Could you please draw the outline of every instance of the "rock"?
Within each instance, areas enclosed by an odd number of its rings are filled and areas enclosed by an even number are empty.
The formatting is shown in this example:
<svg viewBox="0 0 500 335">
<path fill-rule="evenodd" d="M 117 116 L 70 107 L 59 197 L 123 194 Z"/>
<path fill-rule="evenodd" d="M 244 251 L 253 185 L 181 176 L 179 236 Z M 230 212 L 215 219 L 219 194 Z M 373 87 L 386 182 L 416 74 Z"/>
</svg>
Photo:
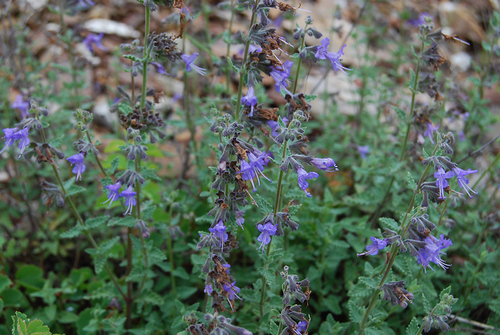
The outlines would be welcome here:
<svg viewBox="0 0 500 335">
<path fill-rule="evenodd" d="M 95 18 L 97 19 L 92 19 L 85 22 L 84 27 L 90 31 L 97 34 L 101 33 L 117 35 L 122 37 L 131 38 L 137 38 L 141 37 L 140 32 L 123 23 L 106 19 Z"/>
</svg>

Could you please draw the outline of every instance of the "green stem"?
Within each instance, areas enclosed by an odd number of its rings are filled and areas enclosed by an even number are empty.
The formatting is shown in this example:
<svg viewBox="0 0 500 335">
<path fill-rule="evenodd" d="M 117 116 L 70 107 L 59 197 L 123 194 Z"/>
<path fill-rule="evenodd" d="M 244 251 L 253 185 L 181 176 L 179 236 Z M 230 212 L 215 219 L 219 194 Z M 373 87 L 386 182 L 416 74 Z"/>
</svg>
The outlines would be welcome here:
<svg viewBox="0 0 500 335">
<path fill-rule="evenodd" d="M 297 94 L 296 93 L 298 82 L 299 76 L 301 67 L 302 59 L 303 58 L 299 57 L 298 62 L 297 68 L 296 75 L 293 88 L 293 94 Z M 299 53 L 304 47 L 305 39 L 305 36 L 302 37 Z M 306 27 L 304 28 L 307 28 L 307 24 Z M 305 29 L 304 30 L 305 32 Z"/>
<path fill-rule="evenodd" d="M 147 77 L 148 63 L 149 53 L 147 43 L 147 38 L 149 34 L 150 26 L 150 11 L 148 6 L 145 6 L 145 34 L 144 43 L 143 66 L 143 74 L 142 93 L 140 106 L 141 110 L 145 107 L 147 87 Z"/>
<path fill-rule="evenodd" d="M 61 179 L 58 168 L 54 164 L 50 164 L 54 172 L 55 176 L 62 191 L 69 204 L 74 215 L 81 226 L 86 227 L 85 223 L 83 219 L 80 215 L 71 197 L 67 192 Z M 115 277 L 108 264 L 106 262 L 105 267 L 109 275 L 115 286 L 123 298 L 126 299 L 126 295 L 125 294 L 119 285 Z M 90 242 L 93 248 L 98 249 L 98 245 L 89 230 L 84 233 Z M 43 128 L 40 131 L 42 138 L 43 142 L 47 144 L 47 142 Z"/>
<path fill-rule="evenodd" d="M 101 171 L 106 178 L 108 176 L 107 173 L 104 168 L 98 156 L 99 155 L 94 155 L 96 161 Z M 92 144 L 92 141 L 88 130 L 85 131 L 85 132 L 89 142 L 90 143 Z"/>
<path fill-rule="evenodd" d="M 244 57 L 242 65 L 240 72 L 239 84 L 238 89 L 238 94 L 236 103 L 235 116 L 235 121 L 238 122 L 239 120 L 240 111 L 242 94 L 243 86 L 243 82 L 244 72 L 248 58 L 248 53 L 251 40 L 248 38 L 245 46 Z M 256 1 L 256 2 L 253 8 L 250 23 L 250 30 L 253 25 L 255 17 L 256 9 L 259 1 Z"/>
<path fill-rule="evenodd" d="M 398 246 L 395 244 L 393 244 L 389 252 L 390 258 L 385 267 L 383 271 L 383 275 L 378 286 L 373 295 L 360 323 L 360 329 L 358 335 L 363 334 L 366 327 L 369 315 L 374 306 L 381 291 L 382 287 L 390 272 L 393 264 L 397 255 L 397 250 Z M 426 177 L 431 167 L 431 164 L 428 164 L 425 169 L 418 183 L 406 212 L 401 225 L 402 229 L 401 238 L 403 239 L 409 228 L 411 223 L 409 217 L 413 209 L 413 208 L 417 194 L 420 192 L 420 188 Z M 439 144 L 435 146 L 435 147 L 431 156 L 435 155 L 439 147 Z"/>
<path fill-rule="evenodd" d="M 417 64 L 414 81 L 413 81 L 411 89 L 412 93 L 410 111 L 407 122 L 407 127 L 405 137 L 401 151 L 399 157 L 398 162 L 402 162 L 404 160 L 408 141 L 411 128 L 411 124 L 410 120 L 414 113 L 417 90 L 418 81 L 420 70 L 420 60 L 422 57 L 425 45 L 424 43 L 425 39 L 425 36 L 423 36 L 421 46 L 420 55 L 417 60 Z M 378 218 L 390 194 L 391 189 L 393 184 L 395 180 L 395 175 L 393 175 L 390 180 L 382 201 L 378 205 L 376 210 L 369 219 L 370 225 L 372 227 Z"/>
</svg>

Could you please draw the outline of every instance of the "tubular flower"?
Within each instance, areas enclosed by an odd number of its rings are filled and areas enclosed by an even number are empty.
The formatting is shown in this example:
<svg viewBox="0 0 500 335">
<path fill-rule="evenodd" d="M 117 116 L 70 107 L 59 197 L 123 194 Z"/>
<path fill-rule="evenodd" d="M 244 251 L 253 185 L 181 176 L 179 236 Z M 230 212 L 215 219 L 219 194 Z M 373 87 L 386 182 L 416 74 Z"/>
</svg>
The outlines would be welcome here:
<svg viewBox="0 0 500 335">
<path fill-rule="evenodd" d="M 8 147 L 12 145 L 16 140 L 20 140 L 19 147 L 21 150 L 18 158 L 20 158 L 25 149 L 30 143 L 29 136 L 28 138 L 29 132 L 29 127 L 27 127 L 20 130 L 16 128 L 7 128 L 3 129 L 3 131 L 5 135 L 4 137 L 6 141 L 5 144 L 4 148 L 0 151 L 0 154 Z"/>
<path fill-rule="evenodd" d="M 439 195 L 438 199 L 442 199 L 441 200 L 445 199 L 444 192 L 444 188 L 448 187 L 448 183 L 446 179 L 452 178 L 455 174 L 451 171 L 449 171 L 445 173 L 444 169 L 440 167 L 434 174 L 434 177 L 437 178 L 436 182 L 436 186 L 438 186 L 439 190 Z"/>
<path fill-rule="evenodd" d="M 440 126 L 439 124 L 435 126 L 431 123 L 427 123 L 427 128 L 424 133 L 424 137 L 425 136 L 429 137 L 430 141 L 434 144 L 433 135 L 434 132 L 438 130 Z"/>
<path fill-rule="evenodd" d="M 367 251 L 363 253 L 357 254 L 357 256 L 370 255 L 377 255 L 379 250 L 380 250 L 384 249 L 387 245 L 388 243 L 387 239 L 381 239 L 383 240 L 374 237 L 370 237 L 372 241 L 372 245 L 367 245 L 366 248 Z"/>
<path fill-rule="evenodd" d="M 262 242 L 260 247 L 257 249 L 262 249 L 262 252 L 264 252 L 264 246 L 270 243 L 271 239 L 271 235 L 272 236 L 276 235 L 277 231 L 277 225 L 278 224 L 274 225 L 269 221 L 264 224 L 266 225 L 259 224 L 257 227 L 261 234 L 258 236 L 257 241 Z"/>
<path fill-rule="evenodd" d="M 311 197 L 312 195 L 308 192 L 307 191 L 308 186 L 309 188 L 309 183 L 305 180 L 307 180 L 319 177 L 318 173 L 312 172 L 306 172 L 303 168 L 299 167 L 296 171 L 298 175 L 298 183 L 300 188 L 305 192 L 307 197 Z"/>
<path fill-rule="evenodd" d="M 29 114 L 28 109 L 29 111 L 30 105 L 30 103 L 26 101 L 24 101 L 23 96 L 20 94 L 18 94 L 15 101 L 12 104 L 12 108 L 15 109 L 19 110 L 21 113 L 22 118 L 24 118 L 28 116 Z"/>
<path fill-rule="evenodd" d="M 94 45 L 99 49 L 105 51 L 109 50 L 101 44 L 101 42 L 103 36 L 103 32 L 98 35 L 96 35 L 91 33 L 84 39 L 83 43 L 91 53 L 94 53 Z"/>
<path fill-rule="evenodd" d="M 125 190 L 121 192 L 119 196 L 121 197 L 125 197 L 125 204 L 127 207 L 127 209 L 124 215 L 131 215 L 133 207 L 135 206 L 137 202 L 135 198 L 136 194 L 136 193 L 133 189 L 132 185 Z"/>
<path fill-rule="evenodd" d="M 86 166 L 83 163 L 84 155 L 83 153 L 79 153 L 74 155 L 67 158 L 67 159 L 70 163 L 74 165 L 72 172 L 77 174 L 76 176 L 76 180 L 81 180 L 81 174 L 86 170 Z"/>
<path fill-rule="evenodd" d="M 478 193 L 472 190 L 470 186 L 468 185 L 469 181 L 465 176 L 469 174 L 476 173 L 479 171 L 477 170 L 473 170 L 469 169 L 465 171 L 457 167 L 456 167 L 452 169 L 452 170 L 456 177 L 457 177 L 458 185 L 466 191 L 470 198 L 474 197 L 469 193 L 469 191 L 477 195 Z"/>
<path fill-rule="evenodd" d="M 187 55 L 185 54 L 181 55 L 181 59 L 186 63 L 186 71 L 189 72 L 193 69 L 201 75 L 204 76 L 206 73 L 206 69 L 204 69 L 194 64 L 194 62 L 198 56 L 198 53 L 194 53 L 191 55 Z"/>
<path fill-rule="evenodd" d="M 247 95 L 241 98 L 241 103 L 246 105 L 247 106 L 251 107 L 251 111 L 248 116 L 251 117 L 253 116 L 254 106 L 257 105 L 258 101 L 258 100 L 254 93 L 254 89 L 253 86 L 249 86 L 248 89 Z"/>
<path fill-rule="evenodd" d="M 228 238 L 228 234 L 226 232 L 226 227 L 224 224 L 223 220 L 220 220 L 213 228 L 209 228 L 209 232 L 215 235 L 220 240 L 221 244 L 221 251 L 223 248 L 224 242 L 226 242 Z"/>
<path fill-rule="evenodd" d="M 291 69 L 294 63 L 291 61 L 287 60 L 283 65 L 282 69 L 279 69 L 275 67 L 272 68 L 274 69 L 270 72 L 270 76 L 275 80 L 275 89 L 279 94 L 281 90 L 282 87 L 287 92 L 286 88 L 288 87 L 289 82 L 288 78 L 289 78 L 291 73 Z"/>
<path fill-rule="evenodd" d="M 338 167 L 336 166 L 335 161 L 331 158 L 316 158 L 312 159 L 311 164 L 317 167 L 317 168 L 327 172 L 331 172 L 338 171 Z"/>
<path fill-rule="evenodd" d="M 344 55 L 343 51 L 346 46 L 345 44 L 338 53 L 333 52 L 329 52 L 328 49 L 330 42 L 329 38 L 325 38 L 321 41 L 321 45 L 317 47 L 315 56 L 317 60 L 322 60 L 327 59 L 331 62 L 332 66 L 335 71 L 341 71 L 347 74 L 346 70 L 351 70 L 345 67 L 340 63 L 341 59 L 340 59 L 342 55 Z"/>
<path fill-rule="evenodd" d="M 430 261 L 436 264 L 445 270 L 447 270 L 450 266 L 441 259 L 440 256 L 446 254 L 440 250 L 442 250 L 454 244 L 448 239 L 444 238 L 444 234 L 441 234 L 439 240 L 432 236 L 428 236 L 425 240 L 425 248 L 419 249 L 417 257 L 417 262 L 423 266 L 425 271 L 427 267 L 428 267 L 435 271 L 430 265 Z"/>
<path fill-rule="evenodd" d="M 110 207 L 113 202 L 119 199 L 119 190 L 121 187 L 121 182 L 117 182 L 117 183 L 105 186 L 105 188 L 109 190 L 108 198 L 103 204 L 107 203 L 109 201 L 108 209 Z"/>
</svg>

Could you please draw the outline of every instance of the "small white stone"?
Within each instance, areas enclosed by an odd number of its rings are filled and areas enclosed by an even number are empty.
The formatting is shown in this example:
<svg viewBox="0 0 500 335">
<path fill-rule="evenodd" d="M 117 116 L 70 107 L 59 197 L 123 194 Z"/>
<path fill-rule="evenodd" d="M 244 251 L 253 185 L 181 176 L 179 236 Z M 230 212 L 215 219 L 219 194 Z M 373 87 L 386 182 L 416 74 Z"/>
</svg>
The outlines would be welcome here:
<svg viewBox="0 0 500 335">
<path fill-rule="evenodd" d="M 464 52 L 460 52 L 455 54 L 450 57 L 450 61 L 453 67 L 457 68 L 459 71 L 464 72 L 468 70 L 470 68 L 472 59 L 470 55 L 468 53 Z"/>
<path fill-rule="evenodd" d="M 94 33 L 102 33 L 116 35 L 123 37 L 135 38 L 139 38 L 141 35 L 139 31 L 133 29 L 126 24 L 112 20 L 97 18 L 86 21 L 84 25 L 86 29 Z"/>
</svg>

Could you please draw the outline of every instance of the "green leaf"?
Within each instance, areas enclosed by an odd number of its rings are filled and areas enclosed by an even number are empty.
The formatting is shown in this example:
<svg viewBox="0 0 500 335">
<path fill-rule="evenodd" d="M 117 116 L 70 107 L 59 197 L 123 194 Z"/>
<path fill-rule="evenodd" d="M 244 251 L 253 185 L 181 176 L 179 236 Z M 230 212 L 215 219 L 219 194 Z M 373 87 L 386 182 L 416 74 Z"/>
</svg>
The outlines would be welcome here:
<svg viewBox="0 0 500 335">
<path fill-rule="evenodd" d="M 43 288 L 45 280 L 43 277 L 43 270 L 35 265 L 22 265 L 18 270 L 15 276 L 17 284 L 27 288 L 34 291 L 37 291 Z"/>
<path fill-rule="evenodd" d="M 431 309 L 431 307 L 429 302 L 425 296 L 423 292 L 422 294 L 422 300 L 424 311 L 427 313 L 429 313 Z"/>
<path fill-rule="evenodd" d="M 451 286 L 448 286 L 448 287 L 442 290 L 439 296 L 441 302 L 444 299 L 442 298 L 446 295 L 449 295 L 451 291 Z"/>
<path fill-rule="evenodd" d="M 11 282 L 9 278 L 7 276 L 0 274 L 0 292 L 1 292 L 6 288 L 10 286 Z"/>
<path fill-rule="evenodd" d="M 189 280 L 189 275 L 183 267 L 178 267 L 173 271 L 173 275 L 177 277 L 179 277 L 185 280 Z"/>
<path fill-rule="evenodd" d="M 69 188 L 66 189 L 68 197 L 85 191 L 87 189 L 81 186 L 76 185 L 72 184 Z"/>
<path fill-rule="evenodd" d="M 152 180 L 157 181 L 161 181 L 161 178 L 158 177 L 155 170 L 153 169 L 145 169 L 141 171 L 141 175 L 143 178 Z"/>
<path fill-rule="evenodd" d="M 408 172 L 407 175 L 407 183 L 408 187 L 412 190 L 416 190 L 417 186 L 417 185 L 410 172 Z"/>
<path fill-rule="evenodd" d="M 73 238 L 79 236 L 84 229 L 80 224 L 77 224 L 77 225 L 73 227 L 67 231 L 60 234 L 59 236 L 62 238 Z"/>
<path fill-rule="evenodd" d="M 126 217 L 113 218 L 108 222 L 108 226 L 120 226 L 132 228 L 135 227 L 137 221 L 135 220 L 137 219 L 131 216 L 128 216 Z"/>
<path fill-rule="evenodd" d="M 406 123 L 407 121 L 407 119 L 405 111 L 400 108 L 396 107 L 394 107 L 394 109 L 398 115 L 400 119 Z"/>
<path fill-rule="evenodd" d="M 107 215 L 105 216 L 101 216 L 93 218 L 87 219 L 85 222 L 86 227 L 89 228 L 95 228 L 100 226 L 107 222 L 107 220 L 111 217 Z"/>
<path fill-rule="evenodd" d="M 419 331 L 419 326 L 418 321 L 416 317 L 413 317 L 413 318 L 408 326 L 406 330 L 406 335 L 417 335 Z"/>
<path fill-rule="evenodd" d="M 115 157 L 112 161 L 111 163 L 111 167 L 107 171 L 109 175 L 113 175 L 116 171 L 119 165 L 120 161 L 119 157 Z"/>
<path fill-rule="evenodd" d="M 380 217 L 382 218 L 379 218 L 379 221 L 392 230 L 397 231 L 399 228 L 398 222 L 391 218 Z"/>
</svg>

